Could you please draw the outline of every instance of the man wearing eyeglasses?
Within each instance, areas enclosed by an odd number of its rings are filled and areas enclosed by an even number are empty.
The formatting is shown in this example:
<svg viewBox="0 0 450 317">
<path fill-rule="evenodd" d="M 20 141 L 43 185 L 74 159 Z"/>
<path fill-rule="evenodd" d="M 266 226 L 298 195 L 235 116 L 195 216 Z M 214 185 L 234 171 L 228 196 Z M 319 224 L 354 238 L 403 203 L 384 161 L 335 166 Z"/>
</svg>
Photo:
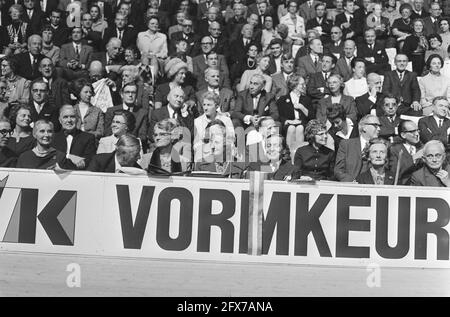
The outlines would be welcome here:
<svg viewBox="0 0 450 317">
<path fill-rule="evenodd" d="M 370 114 L 368 114 L 361 119 L 358 125 L 360 137 L 342 140 L 337 151 L 334 172 L 337 180 L 343 182 L 353 182 L 359 174 L 365 172 L 369 168 L 367 160 L 362 158 L 364 151 L 369 145 L 369 141 L 374 138 L 378 137 L 381 125 L 378 117 Z"/>
<path fill-rule="evenodd" d="M 134 131 L 130 131 L 133 135 L 140 138 L 143 146 L 145 151 L 146 150 L 148 126 L 148 110 L 144 108 L 136 103 L 137 99 L 138 87 L 134 82 L 128 82 L 122 87 L 121 92 L 121 96 L 123 103 L 120 105 L 108 108 L 105 114 L 105 135 L 112 135 L 111 126 L 112 120 L 116 111 L 121 110 L 127 110 L 131 112 L 134 116 L 136 120 Z"/>
<path fill-rule="evenodd" d="M 415 186 L 450 187 L 450 177 L 449 179 L 450 166 L 446 160 L 445 147 L 441 141 L 437 140 L 431 140 L 425 144 L 423 151 L 423 156 L 424 166 L 412 174 L 409 184 Z"/>
<path fill-rule="evenodd" d="M 422 167 L 422 160 L 421 160 L 423 153 L 422 144 L 420 141 L 419 130 L 416 123 L 410 120 L 405 120 L 400 122 L 398 129 L 399 136 L 402 141 L 392 144 L 389 150 L 389 170 L 395 174 L 396 174 L 398 168 L 398 184 L 406 184 L 413 172 Z"/>
<path fill-rule="evenodd" d="M 9 121 L 5 119 L 0 119 L 0 167 L 14 167 L 18 158 L 15 155 L 7 146 L 11 133 L 11 126 Z"/>
<path fill-rule="evenodd" d="M 61 127 L 58 118 L 58 109 L 50 105 L 48 96 L 49 92 L 48 83 L 41 79 L 37 79 L 31 83 L 31 96 L 30 100 L 29 105 L 31 109 L 31 114 L 32 122 L 35 122 L 39 120 L 44 120 L 51 121 L 54 126 L 54 132 L 60 131 Z"/>
<path fill-rule="evenodd" d="M 448 141 L 450 133 L 450 121 L 447 117 L 449 114 L 450 109 L 450 104 L 446 97 L 439 96 L 434 98 L 432 103 L 433 111 L 433 115 L 424 117 L 419 120 L 418 124 L 420 131 L 420 138 L 422 143 L 425 143 L 431 140 L 439 140 L 446 146 L 448 145 Z"/>
</svg>

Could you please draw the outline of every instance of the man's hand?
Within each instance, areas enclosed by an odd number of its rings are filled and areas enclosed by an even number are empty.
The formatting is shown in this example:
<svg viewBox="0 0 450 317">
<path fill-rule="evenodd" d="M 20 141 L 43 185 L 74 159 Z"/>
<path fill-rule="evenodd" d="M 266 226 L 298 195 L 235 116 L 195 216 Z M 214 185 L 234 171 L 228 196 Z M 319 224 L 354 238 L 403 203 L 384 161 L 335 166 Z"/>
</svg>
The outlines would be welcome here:
<svg viewBox="0 0 450 317">
<path fill-rule="evenodd" d="M 117 85 L 115 83 L 112 79 L 108 78 L 107 78 L 105 82 L 108 87 L 113 87 Z"/>
<path fill-rule="evenodd" d="M 419 111 L 423 108 L 422 107 L 418 101 L 414 101 L 411 105 L 410 107 L 415 111 Z"/>
<path fill-rule="evenodd" d="M 442 182 L 446 187 L 449 187 L 450 185 L 450 181 L 448 173 L 446 170 L 440 169 L 442 170 L 438 170 L 440 171 L 436 173 L 436 175 Z"/>
</svg>

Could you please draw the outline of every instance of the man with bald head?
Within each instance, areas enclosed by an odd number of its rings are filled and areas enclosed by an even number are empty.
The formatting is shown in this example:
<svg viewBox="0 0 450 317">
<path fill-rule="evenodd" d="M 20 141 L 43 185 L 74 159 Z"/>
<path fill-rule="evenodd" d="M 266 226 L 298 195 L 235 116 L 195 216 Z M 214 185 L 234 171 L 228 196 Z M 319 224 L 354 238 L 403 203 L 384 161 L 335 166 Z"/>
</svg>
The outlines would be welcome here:
<svg viewBox="0 0 450 317">
<path fill-rule="evenodd" d="M 92 61 L 100 61 L 105 69 L 107 73 L 113 72 L 117 73 L 121 66 L 125 64 L 125 62 L 122 57 L 121 51 L 121 47 L 122 43 L 118 38 L 111 38 L 108 42 L 106 46 L 106 52 L 102 52 L 94 53 L 92 57 Z"/>
<path fill-rule="evenodd" d="M 222 34 L 222 26 L 219 22 L 215 21 L 210 24 L 208 29 L 210 38 L 212 39 L 213 43 L 213 50 L 217 52 L 219 54 L 226 56 L 228 56 L 228 49 L 229 45 L 228 41 Z"/>
<path fill-rule="evenodd" d="M 71 105 L 66 104 L 61 107 L 59 111 L 59 119 L 62 129 L 54 134 L 52 145 L 56 150 L 66 153 L 66 156 L 81 170 L 86 168 L 89 164 L 90 159 L 96 154 L 95 136 L 93 134 L 81 131 L 82 130 L 77 129 L 77 125 L 78 117 L 75 108 Z"/>
<path fill-rule="evenodd" d="M 380 75 L 375 73 L 371 73 L 367 75 L 367 82 L 369 91 L 365 94 L 356 98 L 355 100 L 357 109 L 358 120 L 368 114 L 376 115 L 379 116 L 383 114 L 383 109 L 382 111 L 383 103 L 383 96 L 381 92 L 382 88 L 382 81 Z"/>
<path fill-rule="evenodd" d="M 339 74 L 340 75 L 344 78 L 344 81 L 348 81 L 352 76 L 352 73 L 351 62 L 356 56 L 356 45 L 354 41 L 352 40 L 346 40 L 344 43 L 343 54 L 338 60 L 335 69 L 335 73 Z"/>
<path fill-rule="evenodd" d="M 63 78 L 57 75 L 55 70 L 55 66 L 50 58 L 44 57 L 39 64 L 39 70 L 42 80 L 48 83 L 49 89 L 49 104 L 56 108 L 60 108 L 62 105 L 70 103 L 70 95 L 67 81 Z"/>
<path fill-rule="evenodd" d="M 345 39 L 343 39 L 343 33 L 340 27 L 338 26 L 333 26 L 331 29 L 330 33 L 330 37 L 331 41 L 325 46 L 325 51 L 326 51 L 333 54 L 338 58 L 339 58 L 343 55 L 344 43 Z"/>
<path fill-rule="evenodd" d="M 167 106 L 164 106 L 158 109 L 154 109 L 151 113 L 151 117 L 148 132 L 149 136 L 149 140 L 153 140 L 153 130 L 156 123 L 164 119 L 171 118 L 178 120 L 181 126 L 186 127 L 190 132 L 193 137 L 194 117 L 189 111 L 187 103 L 185 103 L 186 99 L 185 93 L 181 87 L 171 89 L 167 97 L 168 102 Z"/>
<path fill-rule="evenodd" d="M 42 50 L 42 38 L 38 35 L 34 34 L 28 38 L 28 52 L 21 53 L 14 56 L 18 63 L 18 67 L 17 74 L 29 80 L 34 80 L 40 76 L 39 69 L 38 71 L 40 61 L 45 57 L 41 52 Z"/>
</svg>

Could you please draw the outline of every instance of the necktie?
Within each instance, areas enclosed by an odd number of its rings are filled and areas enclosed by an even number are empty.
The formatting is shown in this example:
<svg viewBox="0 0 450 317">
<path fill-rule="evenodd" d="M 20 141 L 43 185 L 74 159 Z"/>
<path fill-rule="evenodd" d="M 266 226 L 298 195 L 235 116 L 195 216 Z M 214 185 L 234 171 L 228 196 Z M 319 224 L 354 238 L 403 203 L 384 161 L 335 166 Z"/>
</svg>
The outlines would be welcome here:
<svg viewBox="0 0 450 317">
<path fill-rule="evenodd" d="M 119 37 L 118 35 L 119 40 L 122 40 L 122 35 L 123 31 L 119 31 Z"/>
<path fill-rule="evenodd" d="M 394 122 L 394 118 L 393 117 L 389 117 L 389 120 L 392 124 Z"/>
<path fill-rule="evenodd" d="M 369 47 L 372 52 L 373 49 L 373 44 L 370 44 Z"/>
<path fill-rule="evenodd" d="M 328 77 L 328 73 L 324 73 L 325 81 L 327 81 Z"/>
<path fill-rule="evenodd" d="M 80 54 L 79 47 L 77 44 L 75 47 L 75 51 L 78 58 Z"/>
<path fill-rule="evenodd" d="M 439 128 L 441 128 L 442 127 L 443 119 L 439 119 Z"/>
<path fill-rule="evenodd" d="M 401 82 L 403 79 L 403 72 L 401 72 L 400 74 L 399 72 L 399 78 Z"/>
<path fill-rule="evenodd" d="M 317 67 L 318 63 L 318 59 L 316 56 L 314 62 L 315 67 Z"/>
<path fill-rule="evenodd" d="M 409 149 L 409 152 L 412 157 L 415 153 L 415 147 L 411 145 Z"/>
</svg>

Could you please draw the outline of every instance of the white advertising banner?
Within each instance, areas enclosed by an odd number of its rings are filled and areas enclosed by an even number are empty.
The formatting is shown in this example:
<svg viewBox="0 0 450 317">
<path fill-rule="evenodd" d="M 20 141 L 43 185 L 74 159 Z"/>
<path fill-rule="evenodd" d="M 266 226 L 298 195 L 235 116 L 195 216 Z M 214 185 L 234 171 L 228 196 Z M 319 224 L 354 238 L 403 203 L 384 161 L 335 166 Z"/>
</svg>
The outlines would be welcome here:
<svg viewBox="0 0 450 317">
<path fill-rule="evenodd" d="M 434 188 L 375 186 L 326 182 L 314 185 L 266 181 L 260 182 L 262 221 L 252 221 L 258 214 L 252 204 L 254 185 L 250 186 L 249 180 L 180 177 L 164 178 L 78 172 L 59 174 L 49 171 L 0 169 L 0 251 L 18 251 L 126 257 L 184 259 L 275 263 L 360 266 L 374 263 L 384 266 L 450 268 L 449 249 L 450 189 Z M 258 244 L 259 252 L 252 256 L 252 231 L 263 236 Z M 248 229 L 256 223 L 262 224 L 261 230 Z"/>
</svg>

